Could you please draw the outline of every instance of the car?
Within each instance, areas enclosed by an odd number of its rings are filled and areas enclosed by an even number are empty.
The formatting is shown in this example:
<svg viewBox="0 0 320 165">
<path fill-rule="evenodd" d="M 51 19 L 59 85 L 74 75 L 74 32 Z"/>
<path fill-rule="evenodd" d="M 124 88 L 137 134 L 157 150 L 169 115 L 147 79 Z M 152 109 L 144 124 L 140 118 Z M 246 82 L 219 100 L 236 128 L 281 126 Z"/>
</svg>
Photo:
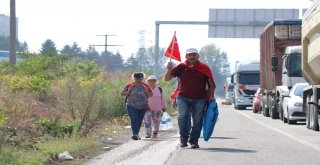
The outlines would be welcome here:
<svg viewBox="0 0 320 165">
<path fill-rule="evenodd" d="M 262 111 L 262 92 L 261 88 L 257 88 L 259 89 L 255 92 L 253 99 L 252 104 L 253 109 L 252 107 L 253 113 L 257 113 Z"/>
<path fill-rule="evenodd" d="M 226 104 L 227 102 L 229 106 L 230 105 L 234 102 L 234 85 L 230 83 L 230 84 L 225 85 L 225 88 L 224 89 L 226 93 L 225 100 Z"/>
<path fill-rule="evenodd" d="M 297 83 L 290 89 L 288 93 L 284 93 L 282 97 L 283 97 L 283 102 L 282 106 L 284 115 L 283 121 L 284 123 L 293 124 L 297 123 L 297 121 L 305 121 L 306 119 L 306 113 L 302 111 L 303 101 L 303 97 L 302 99 L 303 93 L 303 89 L 309 85 L 308 83 Z"/>
</svg>

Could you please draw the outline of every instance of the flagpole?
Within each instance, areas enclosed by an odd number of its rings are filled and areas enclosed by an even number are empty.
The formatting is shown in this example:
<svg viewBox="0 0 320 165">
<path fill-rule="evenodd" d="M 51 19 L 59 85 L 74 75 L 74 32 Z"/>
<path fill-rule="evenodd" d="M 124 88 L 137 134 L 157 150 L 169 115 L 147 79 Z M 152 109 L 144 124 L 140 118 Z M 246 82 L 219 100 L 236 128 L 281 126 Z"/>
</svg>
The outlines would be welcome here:
<svg viewBox="0 0 320 165">
<path fill-rule="evenodd" d="M 172 58 L 174 47 L 174 42 L 176 34 L 176 31 L 174 31 L 174 35 L 172 39 L 172 47 L 170 57 L 170 63 Z"/>
</svg>

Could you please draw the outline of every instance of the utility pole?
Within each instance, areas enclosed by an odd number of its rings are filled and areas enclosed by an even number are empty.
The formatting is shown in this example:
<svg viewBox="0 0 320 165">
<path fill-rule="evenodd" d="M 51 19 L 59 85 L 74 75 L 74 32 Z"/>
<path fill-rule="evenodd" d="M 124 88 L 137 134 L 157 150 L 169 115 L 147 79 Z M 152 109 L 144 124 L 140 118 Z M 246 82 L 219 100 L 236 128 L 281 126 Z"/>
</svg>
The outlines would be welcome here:
<svg viewBox="0 0 320 165">
<path fill-rule="evenodd" d="M 99 36 L 104 36 L 105 38 L 105 44 L 103 45 L 91 45 L 94 46 L 104 46 L 105 48 L 105 56 L 106 54 L 105 59 L 105 63 L 107 66 L 107 54 L 108 46 L 124 46 L 122 45 L 112 45 L 108 44 L 108 36 L 117 36 L 115 35 L 110 35 L 107 34 L 103 35 L 96 35 Z"/>
<path fill-rule="evenodd" d="M 110 46 L 124 46 L 122 45 L 111 45 L 107 44 L 108 42 L 108 36 L 117 36 L 115 35 L 109 35 L 105 34 L 107 35 L 96 35 L 99 36 L 105 36 L 105 44 L 103 45 L 91 45 L 94 46 L 104 46 L 105 48 L 105 53 L 107 53 L 107 47 Z"/>
<path fill-rule="evenodd" d="M 10 54 L 9 60 L 12 65 L 16 64 L 16 47 L 17 43 L 16 32 L 16 17 L 15 4 L 15 0 L 10 0 L 10 44 L 9 48 Z"/>
</svg>

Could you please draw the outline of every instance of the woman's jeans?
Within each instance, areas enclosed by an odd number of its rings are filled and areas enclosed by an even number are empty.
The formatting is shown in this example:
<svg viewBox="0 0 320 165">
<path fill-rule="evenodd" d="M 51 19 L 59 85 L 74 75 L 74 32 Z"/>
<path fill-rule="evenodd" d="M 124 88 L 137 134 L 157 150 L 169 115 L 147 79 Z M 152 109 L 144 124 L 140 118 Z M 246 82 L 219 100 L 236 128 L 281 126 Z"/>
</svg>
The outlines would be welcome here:
<svg viewBox="0 0 320 165">
<path fill-rule="evenodd" d="M 146 113 L 146 109 L 137 109 L 133 107 L 129 106 L 127 106 L 127 110 L 130 118 L 131 120 L 131 127 L 133 135 L 138 135 L 140 130 L 141 125 L 145 114 Z"/>
<path fill-rule="evenodd" d="M 203 122 L 204 109 L 206 105 L 207 101 L 207 99 L 189 99 L 178 94 L 177 99 L 177 106 L 179 111 L 178 115 L 178 119 L 179 131 L 181 137 L 186 140 L 189 139 L 189 142 L 193 142 L 195 141 L 197 142 L 200 136 L 202 128 Z M 192 119 L 191 133 L 188 127 L 188 123 L 190 123 L 190 117 L 187 116 L 191 113 Z M 189 134 L 190 134 L 190 138 L 189 138 Z"/>
</svg>

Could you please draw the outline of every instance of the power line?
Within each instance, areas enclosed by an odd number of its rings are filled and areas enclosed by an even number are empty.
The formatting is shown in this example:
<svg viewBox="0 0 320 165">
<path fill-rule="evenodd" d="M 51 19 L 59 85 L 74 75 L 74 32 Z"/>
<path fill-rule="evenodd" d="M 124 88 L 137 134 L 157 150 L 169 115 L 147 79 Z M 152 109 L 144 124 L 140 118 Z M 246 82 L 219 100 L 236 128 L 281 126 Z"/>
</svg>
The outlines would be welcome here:
<svg viewBox="0 0 320 165">
<path fill-rule="evenodd" d="M 124 46 L 122 45 L 116 45 L 108 44 L 108 36 L 117 36 L 115 35 L 110 35 L 107 34 L 103 35 L 96 35 L 99 36 L 105 36 L 105 44 L 101 45 L 91 45 L 94 46 L 104 46 L 105 48 L 105 53 L 107 53 L 108 47 L 109 46 Z"/>
</svg>

